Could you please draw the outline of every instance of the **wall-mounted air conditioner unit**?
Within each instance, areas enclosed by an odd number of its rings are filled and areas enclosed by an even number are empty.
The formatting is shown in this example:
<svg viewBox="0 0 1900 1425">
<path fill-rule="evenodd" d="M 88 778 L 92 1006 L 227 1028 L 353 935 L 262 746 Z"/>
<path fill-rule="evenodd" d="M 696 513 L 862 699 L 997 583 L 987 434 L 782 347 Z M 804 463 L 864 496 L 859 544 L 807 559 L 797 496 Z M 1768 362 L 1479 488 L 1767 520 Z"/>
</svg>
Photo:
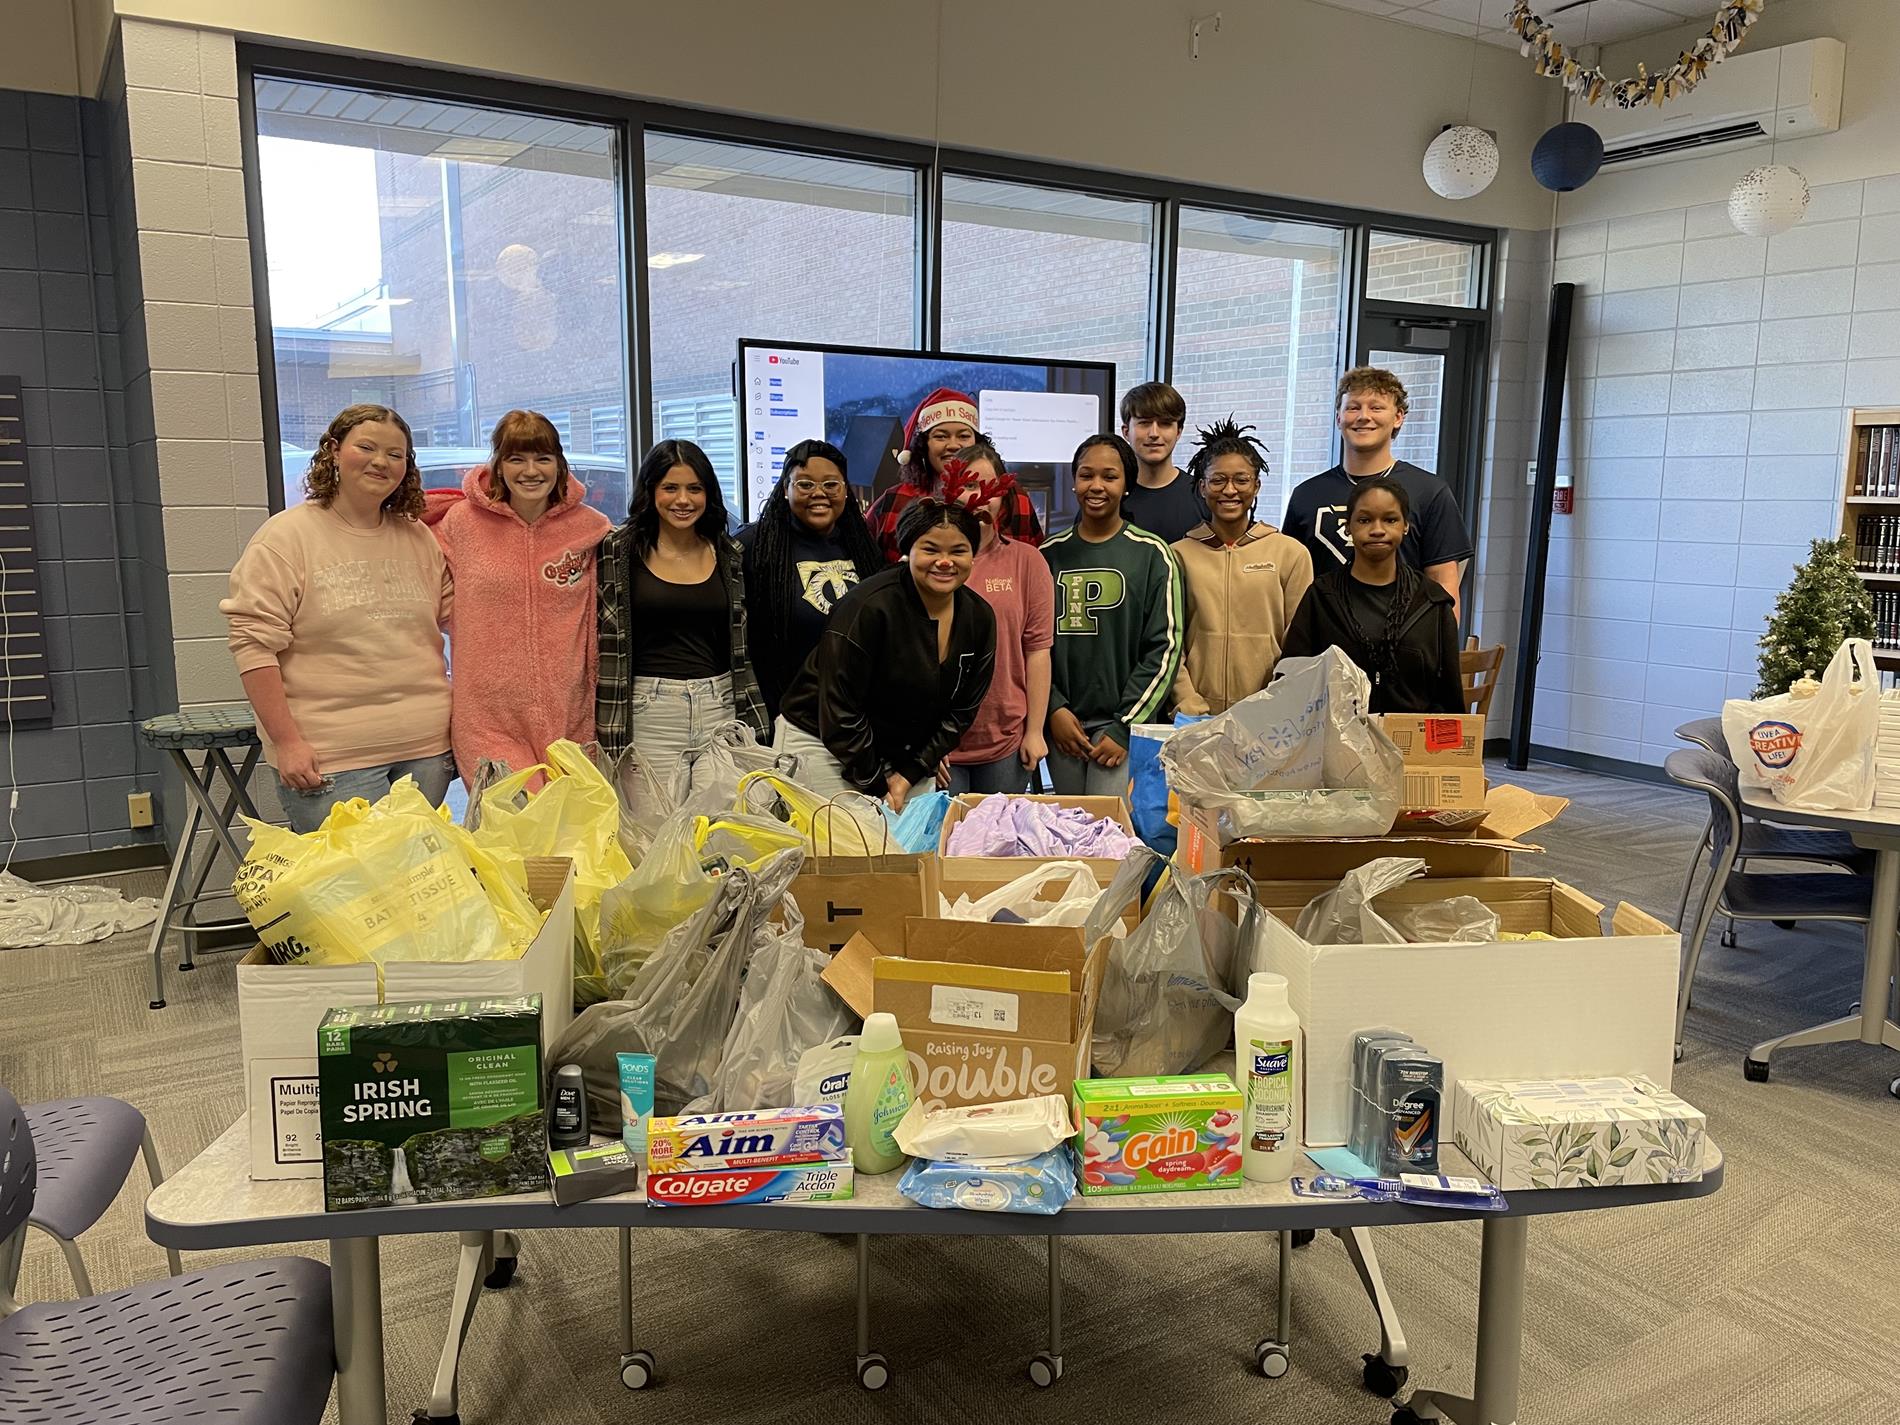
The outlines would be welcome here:
<svg viewBox="0 0 1900 1425">
<path fill-rule="evenodd" d="M 1737 53 L 1712 67 L 1693 91 L 1659 108 L 1646 106 L 1625 110 L 1607 104 L 1583 110 L 1576 116 L 1596 128 L 1605 142 L 1604 167 L 1628 168 L 1768 142 L 1770 138 L 1798 138 L 1838 130 L 1846 46 L 1836 39 L 1819 38 L 1777 48 Z"/>
</svg>

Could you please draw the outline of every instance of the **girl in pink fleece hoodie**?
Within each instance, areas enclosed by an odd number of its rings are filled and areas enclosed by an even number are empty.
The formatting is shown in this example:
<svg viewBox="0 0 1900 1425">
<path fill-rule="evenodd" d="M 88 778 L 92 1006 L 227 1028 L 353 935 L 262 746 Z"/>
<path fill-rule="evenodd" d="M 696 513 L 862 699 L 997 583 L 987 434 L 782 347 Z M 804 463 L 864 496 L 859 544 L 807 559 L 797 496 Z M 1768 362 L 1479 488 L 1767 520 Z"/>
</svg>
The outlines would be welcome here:
<svg viewBox="0 0 1900 1425">
<path fill-rule="evenodd" d="M 461 491 L 428 491 L 426 515 L 453 574 L 456 598 L 451 620 L 452 747 L 461 779 L 472 791 L 480 759 L 500 760 L 516 771 L 543 761 L 548 743 L 565 738 L 584 744 L 594 737 L 594 696 L 597 661 L 595 548 L 612 527 L 607 517 L 583 504 L 585 490 L 569 469 L 556 428 L 541 414 L 517 409 L 502 417 L 491 436 L 491 462 L 468 473 Z"/>
</svg>

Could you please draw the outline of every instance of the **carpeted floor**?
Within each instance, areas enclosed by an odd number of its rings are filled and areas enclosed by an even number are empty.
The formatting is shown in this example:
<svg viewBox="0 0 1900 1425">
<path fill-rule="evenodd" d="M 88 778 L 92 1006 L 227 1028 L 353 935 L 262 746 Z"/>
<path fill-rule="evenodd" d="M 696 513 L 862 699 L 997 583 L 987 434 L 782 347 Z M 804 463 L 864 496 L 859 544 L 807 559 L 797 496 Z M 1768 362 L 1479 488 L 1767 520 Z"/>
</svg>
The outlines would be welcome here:
<svg viewBox="0 0 1900 1425">
<path fill-rule="evenodd" d="M 1376 1329 L 1343 1252 L 1327 1237 L 1300 1254 L 1293 1372 L 1272 1382 L 1251 1371 L 1251 1344 L 1269 1328 L 1272 1244 L 1234 1236 L 1072 1241 L 1066 1253 L 1066 1378 L 1048 1394 L 1027 1384 L 1023 1365 L 1043 1341 L 1043 1258 L 1039 1243 L 985 1239 L 887 1239 L 876 1244 L 874 1339 L 895 1370 L 882 1397 L 860 1393 L 852 1376 L 852 1253 L 848 1242 L 794 1235 L 685 1232 L 642 1237 L 636 1266 L 640 1342 L 659 1357 L 658 1387 L 635 1397 L 618 1384 L 611 1233 L 530 1233 L 514 1288 L 486 1297 L 471 1332 L 461 1407 L 469 1425 L 591 1425 L 630 1420 L 765 1422 L 1062 1420 L 1384 1422 L 1390 1409 L 1359 1387 L 1360 1352 L 1377 1348 Z M 1743 1049 L 1766 1035 L 1843 1013 L 1859 991 L 1859 937 L 1843 929 L 1743 927 L 1741 949 L 1708 951 L 1676 1087 L 1706 1112 L 1730 1162 L 1724 1190 L 1702 1203 L 1540 1220 L 1532 1229 L 1522 1417 L 1525 1424 L 1888 1422 L 1900 1417 L 1900 1189 L 1900 1106 L 1885 1092 L 1900 1060 L 1860 1045 L 1790 1052 L 1765 1086 L 1742 1080 Z M 84 1092 L 123 1095 L 150 1115 L 166 1162 L 180 1165 L 242 1112 L 231 955 L 170 981 L 170 1009 L 151 1013 L 142 935 L 91 947 L 0 952 L 0 1078 L 25 1100 Z M 1554 874 L 1605 902 L 1628 899 L 1668 919 L 1703 807 L 1677 791 L 1552 770 L 1511 779 L 1574 798 L 1564 818 L 1540 834 L 1548 854 L 1519 859 L 1520 874 Z M 1469 1388 L 1477 1273 L 1476 1227 L 1450 1225 L 1380 1232 L 1377 1247 L 1410 1336 L 1413 1381 Z M 426 1401 L 446 1308 L 454 1239 L 417 1237 L 384 1244 L 391 1419 Z M 163 1254 L 143 1236 L 136 1184 L 83 1242 L 99 1290 L 162 1274 Z M 61 1258 L 35 1234 L 21 1280 L 28 1300 L 69 1294 Z M 154 876 L 116 881 L 129 895 L 159 890 Z"/>
</svg>

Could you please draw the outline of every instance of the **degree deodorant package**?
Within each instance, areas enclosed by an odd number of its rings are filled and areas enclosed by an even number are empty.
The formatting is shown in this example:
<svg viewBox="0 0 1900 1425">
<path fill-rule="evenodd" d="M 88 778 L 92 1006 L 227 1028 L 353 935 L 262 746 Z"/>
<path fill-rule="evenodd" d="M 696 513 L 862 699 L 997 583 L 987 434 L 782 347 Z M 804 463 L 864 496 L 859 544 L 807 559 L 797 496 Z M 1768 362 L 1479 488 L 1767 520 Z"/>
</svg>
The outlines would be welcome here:
<svg viewBox="0 0 1900 1425">
<path fill-rule="evenodd" d="M 1444 1081 L 1443 1061 L 1400 1031 L 1377 1029 L 1362 1031 L 1354 1036 L 1353 1058 L 1352 1151 L 1380 1177 L 1393 1177 L 1403 1173 L 1436 1174 Z"/>
</svg>

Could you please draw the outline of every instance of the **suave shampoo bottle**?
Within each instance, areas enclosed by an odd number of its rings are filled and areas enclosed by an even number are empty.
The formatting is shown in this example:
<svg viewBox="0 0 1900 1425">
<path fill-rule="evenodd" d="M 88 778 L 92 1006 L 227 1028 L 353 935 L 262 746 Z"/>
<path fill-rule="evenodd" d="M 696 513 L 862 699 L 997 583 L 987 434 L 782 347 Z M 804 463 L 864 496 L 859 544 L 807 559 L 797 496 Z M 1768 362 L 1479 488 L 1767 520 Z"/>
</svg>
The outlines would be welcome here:
<svg viewBox="0 0 1900 1425">
<path fill-rule="evenodd" d="M 892 1134 L 913 1100 L 907 1056 L 895 1018 L 890 1013 L 872 1013 L 865 1021 L 844 1101 L 846 1140 L 851 1150 L 855 1170 L 862 1174 L 886 1173 L 904 1164 L 907 1155 L 898 1147 Z"/>
<path fill-rule="evenodd" d="M 1247 999 L 1236 1014 L 1237 1083 L 1242 1093 L 1242 1174 L 1247 1181 L 1280 1182 L 1290 1179 L 1302 1154 L 1301 1094 L 1302 1044 L 1299 1021 L 1287 1000 L 1287 982 L 1283 976 L 1263 972 L 1250 975 Z"/>
</svg>

